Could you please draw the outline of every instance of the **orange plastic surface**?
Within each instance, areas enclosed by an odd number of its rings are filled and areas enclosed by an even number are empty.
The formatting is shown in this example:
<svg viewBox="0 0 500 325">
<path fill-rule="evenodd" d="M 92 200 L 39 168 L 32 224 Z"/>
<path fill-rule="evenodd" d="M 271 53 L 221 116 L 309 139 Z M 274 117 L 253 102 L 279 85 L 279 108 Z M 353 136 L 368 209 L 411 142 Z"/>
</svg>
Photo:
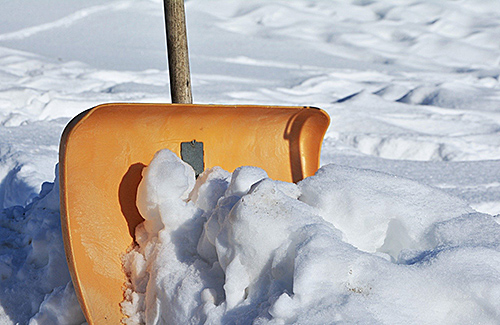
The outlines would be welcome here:
<svg viewBox="0 0 500 325">
<path fill-rule="evenodd" d="M 158 150 L 168 148 L 180 156 L 180 143 L 194 140 L 204 143 L 205 168 L 219 166 L 231 172 L 238 167 L 246 165 L 258 166 L 266 170 L 270 178 L 285 181 L 296 182 L 315 173 L 319 166 L 320 149 L 323 137 L 329 124 L 329 116 L 320 109 L 299 107 L 235 106 L 166 104 L 105 104 L 86 111 L 73 119 L 66 128 L 61 139 L 60 158 L 61 215 L 65 248 L 72 279 L 82 308 L 89 324 L 119 324 L 123 317 L 119 305 L 123 298 L 123 288 L 126 278 L 122 268 L 121 257 L 133 242 L 135 226 L 143 220 L 135 205 L 137 187 L 142 177 L 141 172 Z"/>
</svg>

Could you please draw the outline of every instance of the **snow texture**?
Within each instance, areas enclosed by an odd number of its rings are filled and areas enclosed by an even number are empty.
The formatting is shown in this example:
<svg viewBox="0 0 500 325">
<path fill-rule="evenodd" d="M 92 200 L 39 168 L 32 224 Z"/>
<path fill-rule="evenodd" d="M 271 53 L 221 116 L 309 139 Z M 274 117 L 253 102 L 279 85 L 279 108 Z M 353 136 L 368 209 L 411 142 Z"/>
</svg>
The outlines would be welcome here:
<svg viewBox="0 0 500 325">
<path fill-rule="evenodd" d="M 478 0 L 342 0 L 186 0 L 193 93 L 196 103 L 303 105 L 322 107 L 333 120 L 323 143 L 320 172 L 296 185 L 269 180 L 265 171 L 247 166 L 231 172 L 213 168 L 194 181 L 189 167 L 167 152 L 159 152 L 141 186 L 138 204 L 147 221 L 138 228 L 139 245 L 126 263 L 132 274 L 124 307 L 136 322 L 198 323 L 334 323 L 497 324 L 500 317 L 499 261 L 500 167 L 500 5 L 498 1 Z M 106 102 L 169 102 L 162 0 L 19 0 L 0 3 L 0 144 L 0 324 L 80 324 L 84 322 L 68 273 L 61 237 L 59 214 L 58 179 L 54 177 L 60 134 L 69 120 L 85 109 Z M 151 190 L 159 195 L 152 200 Z"/>
<path fill-rule="evenodd" d="M 137 228 L 137 246 L 125 256 L 124 265 L 131 276 L 122 310 L 129 318 L 124 321 L 128 324 L 182 324 L 186 323 L 233 324 L 329 323 L 333 322 L 397 324 L 401 323 L 432 324 L 482 323 L 493 324 L 500 318 L 500 226 L 492 216 L 475 212 L 462 201 L 438 190 L 409 180 L 375 172 L 330 164 L 322 167 L 315 175 L 296 184 L 273 181 L 255 167 L 243 167 L 230 174 L 217 168 L 205 171 L 195 185 L 196 198 L 184 199 L 186 186 L 177 191 L 164 190 L 165 184 L 178 184 L 181 178 L 194 180 L 194 175 L 160 171 L 186 169 L 185 163 L 168 151 L 160 151 L 145 171 L 138 195 L 138 206 L 148 205 L 158 207 L 144 212 L 145 222 Z M 171 209 L 160 209 L 166 202 Z M 214 192 L 220 195 L 215 201 Z M 162 225 L 153 228 L 150 224 Z"/>
</svg>

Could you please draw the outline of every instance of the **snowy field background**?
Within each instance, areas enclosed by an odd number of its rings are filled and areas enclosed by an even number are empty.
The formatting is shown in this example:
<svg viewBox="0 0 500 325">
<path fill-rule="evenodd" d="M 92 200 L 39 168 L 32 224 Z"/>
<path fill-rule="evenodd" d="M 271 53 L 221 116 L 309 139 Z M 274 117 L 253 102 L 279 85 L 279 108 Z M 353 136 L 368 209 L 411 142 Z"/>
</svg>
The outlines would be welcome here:
<svg viewBox="0 0 500 325">
<path fill-rule="evenodd" d="M 322 107 L 333 120 L 324 140 L 321 165 L 336 164 L 325 168 L 321 177 L 298 186 L 309 193 L 326 186 L 317 196 L 326 198 L 326 203 L 308 199 L 323 214 L 335 213 L 337 206 L 328 207 L 328 201 L 341 204 L 346 222 L 330 220 L 343 237 L 338 243 L 351 244 L 348 256 L 373 253 L 359 268 L 366 273 L 351 281 L 360 282 L 346 291 L 359 295 L 340 310 L 326 309 L 343 317 L 331 321 L 384 323 L 421 316 L 420 323 L 432 323 L 432 318 L 456 324 L 461 318 L 446 318 L 446 311 L 463 311 L 465 324 L 477 321 L 495 325 L 500 317 L 500 259 L 499 255 L 500 171 L 500 2 L 483 0 L 429 1 L 378 0 L 338 1 L 327 0 L 251 1 L 217 0 L 187 0 L 186 4 L 194 102 L 200 103 L 306 105 Z M 165 58 L 162 4 L 159 0 L 7 0 L 0 3 L 0 239 L 0 324 L 43 324 L 83 322 L 67 272 L 60 233 L 57 186 L 53 186 L 60 134 L 69 119 L 83 110 L 104 102 L 170 102 Z M 431 263 L 438 274 L 448 274 L 450 279 L 466 278 L 468 284 L 442 277 L 426 287 L 426 273 L 398 273 L 401 265 Z M 401 288 L 423 287 L 416 298 L 396 290 L 390 296 L 387 271 Z M 413 236 L 411 246 L 401 238 L 398 244 L 385 244 L 391 233 L 405 228 Z M 438 311 L 425 315 L 427 298 L 444 291 Z M 367 220 L 374 215 L 383 234 L 362 239 L 362 230 L 374 226 Z M 393 259 L 388 266 L 375 259 L 384 253 Z M 447 295 L 448 288 L 471 285 L 469 289 Z M 390 175 L 341 168 L 337 165 L 380 171 Z M 411 228 L 411 217 L 425 218 L 415 228 Z M 399 313 L 379 307 L 384 303 L 398 307 Z M 394 247 L 412 248 L 398 257 Z M 433 244 L 422 233 L 432 228 Z M 409 299 L 415 307 L 397 303 L 398 299 Z M 358 294 L 369 282 L 371 294 Z M 282 302 L 282 312 L 293 308 Z"/>
</svg>

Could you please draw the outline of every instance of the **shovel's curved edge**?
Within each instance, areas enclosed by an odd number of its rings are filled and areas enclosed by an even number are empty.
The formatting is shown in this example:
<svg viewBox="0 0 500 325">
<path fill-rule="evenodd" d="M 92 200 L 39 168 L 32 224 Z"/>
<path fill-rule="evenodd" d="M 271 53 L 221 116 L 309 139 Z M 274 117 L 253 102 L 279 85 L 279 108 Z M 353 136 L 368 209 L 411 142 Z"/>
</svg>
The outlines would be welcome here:
<svg viewBox="0 0 500 325">
<path fill-rule="evenodd" d="M 122 301 L 126 277 L 123 271 L 121 257 L 134 242 L 134 227 L 143 220 L 135 205 L 137 187 L 142 177 L 142 170 L 151 160 L 158 150 L 168 148 L 180 156 L 180 142 L 203 141 L 205 169 L 218 166 L 230 171 L 245 165 L 257 166 L 266 170 L 270 178 L 296 182 L 315 173 L 318 168 L 322 140 L 330 122 L 328 115 L 322 110 L 308 107 L 239 106 L 219 105 L 165 104 L 116 104 L 100 105 L 78 115 L 66 127 L 61 138 L 59 165 L 60 179 L 61 219 L 65 249 L 72 280 L 82 309 L 89 324 L 119 324 L 123 317 L 120 307 Z"/>
<path fill-rule="evenodd" d="M 87 109 L 71 119 L 64 129 L 62 134 L 59 146 L 59 167 L 60 207 L 61 227 L 66 258 L 72 281 L 75 291 L 81 307 L 86 319 L 90 319 L 90 314 L 82 292 L 82 286 L 80 280 L 77 275 L 75 267 L 76 261 L 75 262 L 72 246 L 72 238 L 70 228 L 70 222 L 67 209 L 68 205 L 66 191 L 67 187 L 66 176 L 66 148 L 70 134 L 80 121 L 86 117 L 93 109 Z"/>
</svg>

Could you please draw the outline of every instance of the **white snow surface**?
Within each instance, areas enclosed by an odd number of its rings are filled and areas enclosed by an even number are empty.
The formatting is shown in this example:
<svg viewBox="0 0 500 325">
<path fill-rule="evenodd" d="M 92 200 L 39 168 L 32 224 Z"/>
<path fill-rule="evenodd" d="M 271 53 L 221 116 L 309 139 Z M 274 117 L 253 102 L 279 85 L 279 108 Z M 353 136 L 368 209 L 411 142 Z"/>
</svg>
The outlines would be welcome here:
<svg viewBox="0 0 500 325">
<path fill-rule="evenodd" d="M 264 171 L 253 167 L 241 167 L 231 174 L 218 167 L 205 171 L 194 185 L 194 173 L 178 172 L 190 168 L 171 151 L 159 151 L 145 173 L 139 189 L 137 204 L 146 221 L 136 228 L 137 246 L 124 257 L 124 264 L 130 279 L 123 308 L 126 324 L 178 324 L 197 323 L 220 324 L 312 324 L 343 323 L 388 324 L 448 324 L 471 323 L 495 324 L 500 318 L 500 226 L 492 216 L 476 212 L 463 201 L 434 188 L 409 180 L 377 172 L 330 164 L 322 167 L 315 175 L 295 184 L 270 180 Z"/>
<path fill-rule="evenodd" d="M 126 263 L 133 271 L 124 308 L 136 321 L 176 323 L 334 323 L 497 324 L 500 317 L 500 220 L 500 2 L 485 0 L 345 0 L 186 0 L 193 92 L 196 103 L 296 105 L 321 106 L 333 119 L 323 144 L 319 173 L 295 185 L 269 180 L 265 171 L 247 166 L 232 172 L 214 168 L 195 180 L 190 169 L 167 152 L 160 152 L 147 170 L 137 204 L 146 221 L 138 230 L 139 243 Z M 105 102 L 169 102 L 168 73 L 166 66 L 162 0 L 15 0 L 0 3 L 0 216 L 0 324 L 80 324 L 84 322 L 68 273 L 60 232 L 58 186 L 55 177 L 60 133 L 68 121 L 83 110 Z"/>
</svg>

